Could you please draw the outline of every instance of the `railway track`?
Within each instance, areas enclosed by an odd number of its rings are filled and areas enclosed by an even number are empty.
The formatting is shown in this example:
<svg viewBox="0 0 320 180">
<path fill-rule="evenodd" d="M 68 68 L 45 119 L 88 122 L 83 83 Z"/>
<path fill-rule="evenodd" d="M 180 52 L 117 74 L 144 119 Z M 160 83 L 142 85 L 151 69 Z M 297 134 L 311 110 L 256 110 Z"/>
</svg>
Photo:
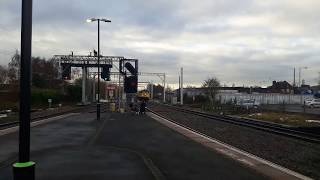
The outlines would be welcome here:
<svg viewBox="0 0 320 180">
<path fill-rule="evenodd" d="M 316 179 L 320 179 L 320 164 L 318 163 L 320 159 L 320 140 L 319 135 L 285 127 L 272 123 L 264 123 L 260 121 L 247 121 L 244 119 L 209 114 L 183 108 L 158 104 L 150 104 L 148 110 L 161 117 L 173 123 L 184 127 L 190 130 L 209 138 L 215 139 L 222 142 L 269 161 Z"/>
<path fill-rule="evenodd" d="M 43 119 L 57 116 L 68 113 L 79 112 L 91 112 L 93 108 L 91 108 L 91 106 L 84 106 L 84 107 L 73 108 L 69 110 L 61 111 L 53 113 L 45 114 L 35 115 L 31 117 L 31 122 L 35 122 Z M 14 122 L 4 123 L 0 124 L 0 130 L 1 130 L 17 126 L 19 125 L 19 121 L 12 121 Z M 92 107 L 96 107 L 94 106 L 92 106 Z"/>
<path fill-rule="evenodd" d="M 252 120 L 246 119 L 236 118 L 228 116 L 222 116 L 210 114 L 206 113 L 178 107 L 167 105 L 164 107 L 174 111 L 181 112 L 187 114 L 185 115 L 190 114 L 206 118 L 217 121 L 224 122 L 240 126 L 247 127 L 266 132 L 280 135 L 308 142 L 320 144 L 320 135 L 318 134 L 311 133 L 298 130 L 294 129 L 290 127 L 282 126 L 278 124 Z M 148 110 L 154 113 L 163 117 L 165 117 L 164 116 L 157 112 L 156 108 L 148 108 Z M 185 127 L 191 128 L 194 128 L 180 122 L 179 125 L 183 125 Z M 169 120 L 175 122 L 173 123 L 177 123 L 177 122 L 173 120 Z M 207 132 L 201 132 L 205 134 Z"/>
</svg>

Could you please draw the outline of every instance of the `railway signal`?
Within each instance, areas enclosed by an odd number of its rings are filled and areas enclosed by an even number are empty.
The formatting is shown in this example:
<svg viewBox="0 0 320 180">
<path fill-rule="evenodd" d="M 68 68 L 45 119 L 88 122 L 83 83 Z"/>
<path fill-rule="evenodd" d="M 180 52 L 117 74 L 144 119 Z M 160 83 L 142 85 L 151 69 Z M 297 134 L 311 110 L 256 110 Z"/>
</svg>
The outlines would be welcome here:
<svg viewBox="0 0 320 180">
<path fill-rule="evenodd" d="M 62 79 L 69 80 L 71 79 L 71 66 L 67 65 L 62 65 Z"/>
<path fill-rule="evenodd" d="M 125 64 L 125 68 L 133 75 L 137 75 L 137 71 L 135 67 L 133 67 L 133 65 L 131 63 L 127 62 Z"/>
<path fill-rule="evenodd" d="M 101 74 L 101 78 L 105 80 L 106 81 L 110 81 L 110 68 L 108 67 L 103 67 Z"/>
<path fill-rule="evenodd" d="M 127 93 L 137 93 L 138 81 L 138 60 L 134 59 L 128 59 L 124 60 L 121 60 L 119 63 L 119 67 L 120 73 L 124 75 L 124 92 Z M 128 73 L 124 70 L 126 69 L 131 75 L 127 76 Z M 134 66 L 130 63 L 130 62 L 134 62 Z"/>
<path fill-rule="evenodd" d="M 124 91 L 127 93 L 137 93 L 138 78 L 135 74 L 134 76 L 125 76 L 124 81 Z"/>
</svg>

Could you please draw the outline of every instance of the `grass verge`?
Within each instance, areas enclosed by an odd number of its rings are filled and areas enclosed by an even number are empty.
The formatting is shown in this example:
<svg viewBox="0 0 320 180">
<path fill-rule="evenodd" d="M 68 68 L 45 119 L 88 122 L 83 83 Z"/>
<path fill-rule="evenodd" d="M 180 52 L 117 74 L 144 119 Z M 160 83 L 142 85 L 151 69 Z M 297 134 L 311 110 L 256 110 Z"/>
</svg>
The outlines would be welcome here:
<svg viewBox="0 0 320 180">
<path fill-rule="evenodd" d="M 260 112 L 262 113 L 258 113 L 239 115 L 242 117 L 255 119 L 260 120 L 277 123 L 286 125 L 304 127 L 316 126 L 320 126 L 320 124 L 318 123 L 312 122 L 308 122 L 308 120 L 316 120 L 320 121 L 320 117 L 319 117 L 312 115 L 306 115 L 294 113 L 290 113 L 270 112 Z"/>
</svg>

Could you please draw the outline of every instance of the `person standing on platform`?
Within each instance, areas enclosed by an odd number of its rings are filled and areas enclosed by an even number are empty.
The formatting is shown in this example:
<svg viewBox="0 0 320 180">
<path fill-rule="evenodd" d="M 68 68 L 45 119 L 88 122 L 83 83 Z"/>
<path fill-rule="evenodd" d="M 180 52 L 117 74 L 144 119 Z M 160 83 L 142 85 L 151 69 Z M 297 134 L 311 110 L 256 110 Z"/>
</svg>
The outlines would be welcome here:
<svg viewBox="0 0 320 180">
<path fill-rule="evenodd" d="M 140 105 L 140 114 L 145 114 L 146 102 L 143 100 Z"/>
<path fill-rule="evenodd" d="M 140 112 L 139 107 L 139 106 L 136 102 L 133 106 L 133 110 L 137 116 L 138 114 L 139 116 L 139 110 Z"/>
</svg>

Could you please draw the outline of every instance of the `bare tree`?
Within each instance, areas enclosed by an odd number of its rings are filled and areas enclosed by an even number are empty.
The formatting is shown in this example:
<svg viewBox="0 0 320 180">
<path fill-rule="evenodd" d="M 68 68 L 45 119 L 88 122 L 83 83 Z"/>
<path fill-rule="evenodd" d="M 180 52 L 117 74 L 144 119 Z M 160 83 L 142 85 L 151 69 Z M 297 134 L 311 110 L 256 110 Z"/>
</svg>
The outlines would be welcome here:
<svg viewBox="0 0 320 180">
<path fill-rule="evenodd" d="M 187 85 L 186 89 L 187 88 L 196 88 L 196 86 L 191 85 Z"/>
<path fill-rule="evenodd" d="M 20 55 L 17 49 L 15 53 L 12 57 L 11 60 L 8 65 L 8 76 L 10 83 L 13 83 L 19 80 L 20 76 L 19 78 L 20 64 Z"/>
<path fill-rule="evenodd" d="M 5 67 L 0 65 L 0 84 L 6 83 L 7 79 L 8 71 Z"/>
<path fill-rule="evenodd" d="M 173 92 L 173 88 L 169 86 L 166 87 L 166 92 L 170 93 Z"/>
<path fill-rule="evenodd" d="M 207 78 L 209 79 L 205 80 L 202 86 L 204 88 L 206 88 L 206 94 L 209 99 L 211 107 L 213 107 L 215 100 L 216 102 L 216 97 L 218 93 L 220 85 L 220 81 L 215 77 L 211 77 L 213 78 Z"/>
<path fill-rule="evenodd" d="M 52 60 L 47 61 L 45 58 L 36 57 L 32 57 L 32 82 L 33 86 L 40 88 L 50 88 L 59 87 L 59 83 L 60 84 L 57 80 L 58 76 L 58 68 Z"/>
</svg>

